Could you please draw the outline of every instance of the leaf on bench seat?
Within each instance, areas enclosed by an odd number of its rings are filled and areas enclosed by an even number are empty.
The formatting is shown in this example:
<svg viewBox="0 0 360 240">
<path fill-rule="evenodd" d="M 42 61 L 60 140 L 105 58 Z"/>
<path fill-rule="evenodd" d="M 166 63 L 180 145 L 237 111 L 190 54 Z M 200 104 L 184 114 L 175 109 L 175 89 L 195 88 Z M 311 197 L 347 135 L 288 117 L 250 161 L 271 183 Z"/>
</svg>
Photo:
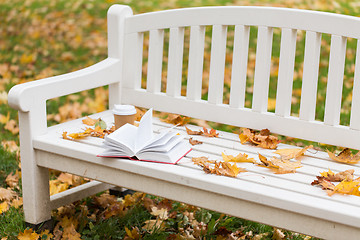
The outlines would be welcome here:
<svg viewBox="0 0 360 240">
<path fill-rule="evenodd" d="M 225 162 L 243 162 L 256 163 L 256 160 L 253 158 L 249 158 L 247 154 L 243 153 L 240 153 L 236 156 L 231 155 L 227 155 L 223 153 L 222 152 L 222 157 Z"/>
<path fill-rule="evenodd" d="M 82 120 L 83 123 L 89 126 L 94 126 L 97 120 L 95 119 L 93 119 L 87 116 L 86 118 Z"/>
<path fill-rule="evenodd" d="M 185 126 L 186 131 L 188 135 L 202 135 L 208 137 L 217 137 L 219 136 L 219 132 L 218 134 L 215 129 L 212 129 L 208 130 L 207 128 L 203 127 L 203 131 L 199 130 L 200 131 L 194 131 L 190 129 Z"/>
<path fill-rule="evenodd" d="M 192 138 L 190 138 L 189 141 L 190 144 L 194 146 L 195 145 L 203 144 L 203 142 L 196 140 Z"/>
<path fill-rule="evenodd" d="M 310 184 L 313 185 L 320 185 L 324 191 L 325 190 L 326 190 L 328 195 L 331 196 L 336 193 L 350 195 L 360 196 L 360 178 L 354 179 L 354 171 L 355 170 L 352 169 L 337 173 L 336 174 L 330 170 L 328 172 L 324 172 L 320 173 L 322 175 L 320 176 L 316 176 L 317 180 L 315 180 Z M 339 184 L 335 185 L 334 186 L 333 182 L 340 182 Z"/>
<path fill-rule="evenodd" d="M 201 135 L 204 133 L 200 130 L 201 131 L 194 131 L 190 129 L 185 126 L 186 131 L 188 135 Z"/>
<path fill-rule="evenodd" d="M 279 154 L 280 155 L 282 159 L 290 159 L 295 158 L 295 159 L 303 155 L 309 149 L 314 147 L 311 145 L 301 149 L 297 148 L 285 149 L 280 149 L 274 152 L 275 154 Z"/>
<path fill-rule="evenodd" d="M 297 168 L 303 167 L 302 166 L 300 161 L 293 162 L 288 159 L 284 159 L 273 157 L 270 159 L 268 159 L 264 156 L 260 154 L 259 153 L 259 158 L 261 162 L 258 166 L 265 167 L 266 167 L 278 174 L 295 173 Z"/>
<path fill-rule="evenodd" d="M 333 153 L 327 150 L 327 152 L 330 158 L 335 161 L 343 163 L 351 164 L 355 164 L 359 162 L 360 162 L 360 151 L 358 151 L 358 153 L 354 155 L 352 153 L 350 149 L 349 148 L 345 148 L 344 150 L 340 152 L 337 156 Z"/>
<path fill-rule="evenodd" d="M 257 132 L 253 130 L 245 128 L 239 136 L 240 142 L 243 144 L 247 142 L 249 142 L 257 146 L 268 149 L 276 149 L 279 142 L 278 138 L 274 136 L 270 135 L 270 131 L 268 129 L 264 129 L 259 132 Z"/>
<path fill-rule="evenodd" d="M 207 157 L 197 157 L 199 158 L 194 157 L 193 159 L 192 157 L 192 161 L 199 166 L 202 167 L 204 172 L 209 174 L 213 174 L 232 177 L 236 177 L 240 172 L 247 172 L 246 169 L 237 167 L 236 163 L 235 162 L 232 166 L 229 162 L 225 162 L 209 160 L 208 159 Z"/>
</svg>

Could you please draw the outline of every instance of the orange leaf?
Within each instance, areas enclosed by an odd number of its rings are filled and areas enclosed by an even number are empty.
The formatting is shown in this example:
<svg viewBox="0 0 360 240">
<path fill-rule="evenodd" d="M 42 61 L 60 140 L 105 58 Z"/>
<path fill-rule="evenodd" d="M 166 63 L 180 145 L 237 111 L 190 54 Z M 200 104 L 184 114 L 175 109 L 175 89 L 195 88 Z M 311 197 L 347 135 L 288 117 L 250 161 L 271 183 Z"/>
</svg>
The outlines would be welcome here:
<svg viewBox="0 0 360 240">
<path fill-rule="evenodd" d="M 15 135 L 15 134 L 19 133 L 19 129 L 16 121 L 12 119 L 6 123 L 5 128 L 5 129 L 10 131 L 11 133 Z"/>
<path fill-rule="evenodd" d="M 278 174 L 295 173 L 297 168 L 303 167 L 302 166 L 300 161 L 293 162 L 288 159 L 281 159 L 274 157 L 273 157 L 270 159 L 268 159 L 260 154 L 259 153 L 259 158 L 261 162 L 262 163 L 257 165 L 259 166 L 266 167 Z"/>
<path fill-rule="evenodd" d="M 204 126 L 203 129 L 203 135 L 207 136 L 208 137 L 218 137 L 219 134 L 215 132 L 217 131 L 215 129 L 211 129 L 209 132 Z"/>
<path fill-rule="evenodd" d="M 240 153 L 235 157 L 232 155 L 227 155 L 223 153 L 222 154 L 223 160 L 226 162 L 245 162 L 254 163 L 256 162 L 254 158 L 248 158 L 248 155 L 244 153 Z"/>
<path fill-rule="evenodd" d="M 195 131 L 191 130 L 185 126 L 187 134 L 190 135 L 201 135 L 204 133 L 200 130 L 201 131 Z"/>
<path fill-rule="evenodd" d="M 189 117 L 185 117 L 177 114 L 168 114 L 168 116 L 164 119 L 159 119 L 162 121 L 167 123 L 171 123 L 172 124 L 181 126 L 187 124 L 185 123 L 189 122 L 190 118 Z"/>
<path fill-rule="evenodd" d="M 18 186 L 19 176 L 18 177 L 18 172 L 14 174 L 11 173 L 7 176 L 5 180 L 8 186 L 12 188 L 14 188 Z"/>
<path fill-rule="evenodd" d="M 83 123 L 89 126 L 94 126 L 97 120 L 95 119 L 93 119 L 87 116 L 86 118 L 82 120 Z"/>
<path fill-rule="evenodd" d="M 39 234 L 38 234 L 35 232 L 30 228 L 31 229 L 27 229 L 23 231 L 25 232 L 19 233 L 20 234 L 16 237 L 20 240 L 37 240 L 39 238 Z"/>
<path fill-rule="evenodd" d="M 311 145 L 301 149 L 297 148 L 287 149 L 280 149 L 274 152 L 275 154 L 279 154 L 280 155 L 282 159 L 290 159 L 295 158 L 295 159 L 303 155 L 308 149 L 314 147 Z"/>
<path fill-rule="evenodd" d="M 192 138 L 190 138 L 189 141 L 190 144 L 193 145 L 198 145 L 203 143 L 203 142 L 196 140 Z"/>
<path fill-rule="evenodd" d="M 349 148 L 346 148 L 336 156 L 335 154 L 327 150 L 327 152 L 329 156 L 332 160 L 334 160 L 338 162 L 350 164 L 355 164 L 359 162 L 360 162 L 360 151 L 355 155 L 354 156 Z"/>
<path fill-rule="evenodd" d="M 279 142 L 278 138 L 274 136 L 270 135 L 270 131 L 268 129 L 264 129 L 259 132 L 254 132 L 256 131 L 252 130 L 245 128 L 239 136 L 239 138 L 242 144 L 249 142 L 257 146 L 268 149 L 276 149 Z"/>
</svg>

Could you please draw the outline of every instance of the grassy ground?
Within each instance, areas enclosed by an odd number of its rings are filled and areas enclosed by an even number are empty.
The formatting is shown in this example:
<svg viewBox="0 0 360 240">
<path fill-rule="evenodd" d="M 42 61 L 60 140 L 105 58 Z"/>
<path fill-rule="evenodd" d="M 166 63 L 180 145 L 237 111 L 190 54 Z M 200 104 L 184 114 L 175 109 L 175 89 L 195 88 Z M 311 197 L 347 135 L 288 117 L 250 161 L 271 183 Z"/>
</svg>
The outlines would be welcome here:
<svg viewBox="0 0 360 240">
<path fill-rule="evenodd" d="M 280 239 L 280 231 L 267 226 L 182 204 L 138 193 L 118 201 L 105 193 L 59 209 L 53 213 L 56 225 L 54 232 L 35 233 L 24 226 L 21 202 L 21 190 L 18 148 L 19 142 L 18 136 L 17 113 L 7 105 L 7 91 L 16 84 L 73 71 L 88 66 L 106 58 L 106 12 L 109 6 L 115 3 L 131 5 L 135 13 L 174 8 L 216 5 L 266 5 L 318 10 L 356 15 L 360 15 L 359 4 L 350 1 L 270 0 L 199 0 L 195 1 L 185 0 L 133 0 L 117 1 L 113 0 L 73 1 L 60 0 L 56 1 L 38 0 L 2 0 L 0 4 L 0 132 L 0 187 L 12 189 L 12 196 L 7 198 L 0 194 L 0 238 L 9 239 L 48 239 L 52 238 L 61 239 L 191 239 L 191 235 L 198 239 L 224 239 L 231 235 L 235 239 Z M 57 123 L 106 109 L 106 88 L 100 88 L 74 95 L 50 100 L 47 104 L 49 125 Z M 323 35 L 316 119 L 323 119 L 329 40 L 329 36 Z M 354 67 L 354 53 L 349 50 L 347 54 L 346 70 L 344 85 L 341 123 L 348 125 Z M 295 67 L 292 115 L 298 115 L 301 86 L 304 34 L 299 32 L 298 48 Z M 83 179 L 51 171 L 53 192 L 83 183 Z M 276 82 L 279 53 L 279 31 L 275 30 L 273 58 L 269 94 L 271 100 L 276 98 Z M 249 62 L 248 85 L 251 86 L 252 72 L 250 67 L 254 65 L 255 42 L 251 40 Z M 295 233 L 284 232 L 287 239 L 311 239 Z M 247 106 L 251 106 L 251 87 L 247 91 Z M 212 126 L 233 132 L 234 128 L 213 124 Z M 297 140 L 284 138 L 288 143 L 301 144 Z M 229 74 L 225 76 L 225 88 L 229 87 Z M 205 67 L 209 62 L 209 56 L 205 55 Z M 251 36 L 256 36 L 256 29 L 251 29 Z M 357 44 L 352 40 L 348 40 L 348 45 Z M 231 61 L 231 55 L 226 61 Z"/>
</svg>

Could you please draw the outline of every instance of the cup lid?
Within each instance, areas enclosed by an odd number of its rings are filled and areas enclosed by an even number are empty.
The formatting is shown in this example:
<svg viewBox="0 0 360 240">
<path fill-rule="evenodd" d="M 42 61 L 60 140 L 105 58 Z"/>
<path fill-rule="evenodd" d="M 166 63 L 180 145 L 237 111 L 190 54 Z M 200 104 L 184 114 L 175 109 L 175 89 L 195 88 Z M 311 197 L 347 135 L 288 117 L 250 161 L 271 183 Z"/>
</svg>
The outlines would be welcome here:
<svg viewBox="0 0 360 240">
<path fill-rule="evenodd" d="M 131 115 L 136 114 L 136 110 L 134 106 L 130 105 L 125 105 L 115 104 L 113 109 L 113 113 L 117 115 Z"/>
</svg>

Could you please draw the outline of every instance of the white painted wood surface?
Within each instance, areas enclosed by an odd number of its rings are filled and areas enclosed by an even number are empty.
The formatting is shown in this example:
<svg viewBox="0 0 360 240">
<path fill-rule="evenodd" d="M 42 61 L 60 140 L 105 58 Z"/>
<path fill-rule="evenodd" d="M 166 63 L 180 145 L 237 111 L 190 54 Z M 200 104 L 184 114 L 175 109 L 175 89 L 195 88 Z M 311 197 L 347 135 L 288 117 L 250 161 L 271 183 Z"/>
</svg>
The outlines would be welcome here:
<svg viewBox="0 0 360 240">
<path fill-rule="evenodd" d="M 46 128 L 46 100 L 84 90 L 106 85 L 110 85 L 110 103 L 130 104 L 159 111 L 172 112 L 196 118 L 242 127 L 257 129 L 267 128 L 278 134 L 360 150 L 359 63 L 357 55 L 350 126 L 339 125 L 342 79 L 347 37 L 360 38 L 360 18 L 320 12 L 280 8 L 258 7 L 211 7 L 162 11 L 132 16 L 130 7 L 115 5 L 109 11 L 109 58 L 88 68 L 72 73 L 19 85 L 11 89 L 8 99 L 9 105 L 19 110 L 21 153 L 24 193 L 25 220 L 34 224 L 50 219 L 50 209 L 78 197 L 92 193 L 106 185 L 94 183 L 89 184 L 91 190 L 87 191 L 87 187 L 79 188 L 74 195 L 68 192 L 49 198 L 47 168 L 73 173 L 106 183 L 131 188 L 244 218 L 328 239 L 356 239 L 360 233 L 359 200 L 354 196 L 327 196 L 325 192 L 310 184 L 320 172 L 325 170 L 342 171 L 353 167 L 359 175 L 360 165 L 335 164 L 324 152 L 308 152 L 303 160 L 303 166 L 295 174 L 275 175 L 268 170 L 248 163 L 238 164 L 249 171 L 235 178 L 207 175 L 191 163 L 191 157 L 206 155 L 213 159 L 220 159 L 221 151 L 231 155 L 243 151 L 256 159 L 258 153 L 272 157 L 272 151 L 241 144 L 237 135 L 221 132 L 219 138 L 197 137 L 205 144 L 195 146 L 193 151 L 175 166 L 115 159 L 103 159 L 95 156 L 102 151 L 100 139 L 90 138 L 77 142 L 61 139 L 62 131 L 77 131 L 82 127 L 81 119 Z M 315 113 L 321 39 L 321 33 L 332 34 L 327 95 L 324 121 L 315 121 Z M 297 30 L 305 30 L 306 35 L 302 87 L 299 117 L 290 116 L 292 83 Z M 282 28 L 277 99 L 275 114 L 267 111 L 273 28 Z M 250 26 L 258 26 L 258 33 L 252 109 L 244 107 Z M 224 69 L 226 45 L 226 30 L 229 25 L 235 26 L 233 64 L 230 94 L 230 104 L 223 104 Z M 205 33 L 205 26 L 213 27 L 208 101 L 201 99 Z M 181 96 L 182 63 L 184 27 L 190 27 L 190 44 L 186 96 Z M 164 29 L 170 29 L 167 93 L 161 93 L 161 84 L 164 37 Z M 150 32 L 146 89 L 141 89 L 143 42 L 143 36 L 146 31 Z M 110 125 L 113 121 L 110 110 L 94 116 L 104 118 Z M 156 131 L 171 126 L 157 121 L 154 126 Z M 185 134 L 183 127 L 176 127 L 180 134 Z M 290 147 L 281 144 L 279 148 Z"/>
<path fill-rule="evenodd" d="M 79 161 L 82 166 L 79 171 L 91 173 L 95 169 L 114 169 L 111 171 L 125 171 L 135 173 L 137 177 L 142 176 L 146 177 L 148 184 L 142 182 L 142 186 L 135 186 L 136 190 L 147 191 L 152 181 L 161 181 L 168 182 L 187 188 L 206 189 L 206 198 L 212 198 L 214 194 L 219 194 L 229 199 L 234 198 L 256 203 L 264 207 L 272 208 L 269 213 L 273 216 L 278 211 L 292 212 L 297 217 L 304 214 L 309 217 L 316 219 L 320 225 L 327 221 L 333 222 L 334 225 L 345 224 L 356 228 L 360 223 L 360 218 L 357 213 L 360 207 L 359 197 L 336 195 L 329 197 L 326 192 L 317 187 L 309 185 L 320 172 L 330 170 L 337 172 L 349 169 L 349 165 L 337 163 L 329 159 L 326 153 L 312 150 L 307 152 L 302 160 L 303 167 L 298 169 L 296 173 L 292 174 L 277 175 L 269 170 L 250 163 L 238 163 L 237 166 L 246 168 L 248 172 L 242 173 L 236 178 L 223 177 L 205 174 L 202 170 L 191 162 L 191 157 L 207 156 L 212 160 L 221 160 L 221 152 L 229 154 L 245 153 L 258 160 L 258 153 L 268 157 L 274 156 L 274 150 L 263 149 L 247 145 L 242 145 L 238 139 L 238 135 L 225 132 L 219 132 L 219 138 L 209 138 L 202 136 L 192 136 L 205 143 L 193 147 L 193 151 L 188 154 L 177 166 L 173 166 L 117 159 L 99 158 L 95 156 L 103 150 L 101 146 L 103 139 L 89 138 L 76 142 L 61 139 L 61 135 L 64 130 L 75 132 L 81 130 L 84 126 L 81 119 L 51 127 L 46 135 L 37 137 L 34 142 L 35 149 L 41 150 L 78 159 L 75 164 Z M 45 154 L 37 160 L 41 166 L 62 170 L 62 165 L 54 166 L 58 159 Z M 173 126 L 155 119 L 154 126 L 155 131 L 162 131 Z M 94 118 L 100 117 L 110 125 L 114 122 L 110 111 L 94 116 Z M 331 231 L 316 236 L 335 239 L 337 233 Z M 175 131 L 189 139 L 184 127 L 176 127 Z M 196 201 L 197 205 L 205 207 L 208 201 L 200 201 L 185 199 L 192 204 Z M 289 229 L 301 232 L 301 227 L 287 223 Z M 158 189 L 154 189 L 152 193 L 162 196 L 168 194 Z M 98 170 L 93 178 L 99 180 L 105 175 Z M 360 169 L 360 164 L 351 165 L 359 177 Z M 262 222 L 274 225 L 273 219 L 266 220 L 262 219 L 256 219 Z M 112 184 L 119 184 L 112 178 L 108 178 L 106 182 Z M 173 193 L 173 198 L 178 199 L 183 192 Z M 280 144 L 279 149 L 295 147 Z M 198 126 L 187 126 L 193 130 L 200 130 Z M 124 183 L 124 187 L 135 187 L 130 183 Z M 76 171 L 76 168 L 67 171 Z"/>
</svg>

